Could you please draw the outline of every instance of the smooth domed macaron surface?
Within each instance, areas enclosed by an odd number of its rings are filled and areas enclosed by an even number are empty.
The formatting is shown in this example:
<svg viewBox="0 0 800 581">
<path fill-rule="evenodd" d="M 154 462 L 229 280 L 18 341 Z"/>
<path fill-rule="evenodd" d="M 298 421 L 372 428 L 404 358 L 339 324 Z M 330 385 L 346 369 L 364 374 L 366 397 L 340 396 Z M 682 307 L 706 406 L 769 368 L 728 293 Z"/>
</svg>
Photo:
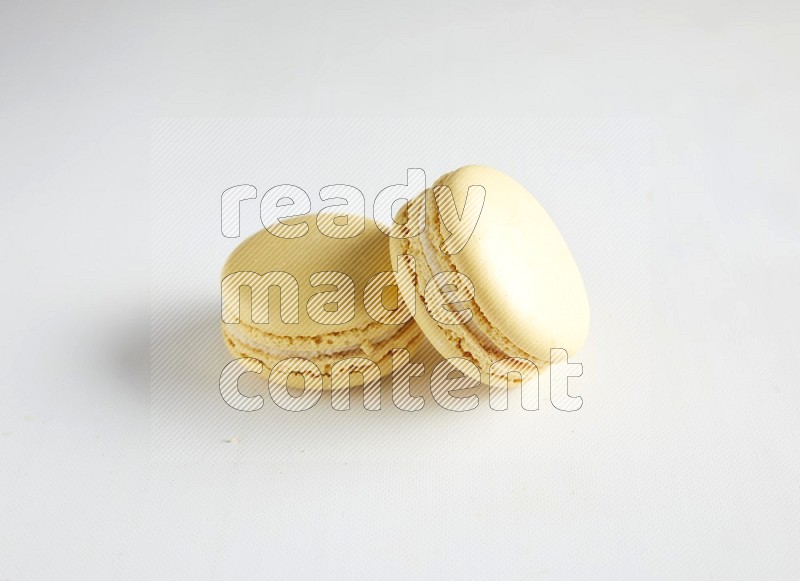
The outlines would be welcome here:
<svg viewBox="0 0 800 581">
<path fill-rule="evenodd" d="M 589 323 L 589 306 L 582 277 L 566 243 L 547 212 L 523 186 L 502 172 L 486 166 L 467 166 L 442 176 L 428 191 L 409 203 L 407 210 L 411 221 L 425 219 L 425 230 L 418 236 L 410 240 L 396 239 L 391 242 L 393 254 L 408 252 L 415 256 L 421 275 L 426 276 L 444 271 L 456 271 L 467 276 L 474 285 L 474 299 L 468 304 L 473 311 L 473 321 L 463 325 L 434 324 L 423 308 L 417 309 L 416 318 L 434 345 L 450 344 L 442 350 L 444 355 L 467 351 L 485 367 L 487 358 L 527 355 L 536 362 L 549 362 L 550 348 L 562 348 L 572 355 L 579 350 L 587 338 Z M 463 214 L 469 186 L 482 186 L 485 196 L 475 228 L 463 248 L 448 248 L 444 241 L 452 235 L 445 226 L 435 194 L 448 187 L 459 212 Z M 416 291 L 422 294 L 426 280 L 420 280 Z M 478 197 L 470 194 L 470 203 L 475 204 Z M 420 213 L 423 200 L 425 205 L 424 217 Z"/>
<path fill-rule="evenodd" d="M 332 238 L 325 235 L 316 227 L 313 220 L 309 220 L 309 231 L 300 238 L 282 238 L 264 230 L 260 231 L 246 239 L 234 249 L 223 267 L 222 278 L 232 273 L 246 271 L 262 273 L 279 271 L 289 273 L 299 282 L 299 324 L 286 324 L 276 312 L 270 314 L 269 324 L 253 324 L 257 328 L 262 328 L 273 333 L 294 336 L 314 335 L 323 332 L 344 331 L 363 327 L 375 322 L 368 316 L 363 304 L 363 290 L 367 282 L 375 273 L 393 270 L 388 249 L 388 238 L 380 231 L 372 220 L 364 219 L 364 232 L 350 238 Z M 310 297 L 323 289 L 314 287 L 308 282 L 312 274 L 326 271 L 339 271 L 349 276 L 355 284 L 355 311 L 352 319 L 342 323 L 321 325 L 308 316 L 305 308 Z M 242 293 L 242 312 L 251 312 L 250 293 Z"/>
</svg>

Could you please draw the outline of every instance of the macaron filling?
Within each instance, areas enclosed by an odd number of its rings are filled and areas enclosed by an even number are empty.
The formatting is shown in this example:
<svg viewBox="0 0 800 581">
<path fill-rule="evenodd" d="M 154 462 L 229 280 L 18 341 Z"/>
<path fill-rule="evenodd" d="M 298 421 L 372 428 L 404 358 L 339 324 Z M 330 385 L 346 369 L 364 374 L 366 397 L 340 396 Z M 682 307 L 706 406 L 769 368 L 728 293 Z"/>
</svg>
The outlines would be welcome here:
<svg viewBox="0 0 800 581">
<path fill-rule="evenodd" d="M 268 366 L 274 361 L 292 357 L 304 358 L 322 363 L 323 368 L 330 364 L 330 360 L 352 357 L 362 357 L 370 359 L 378 363 L 388 356 L 393 348 L 405 347 L 402 342 L 407 342 L 407 335 L 410 331 L 414 331 L 414 320 L 408 320 L 399 330 L 395 327 L 386 326 L 383 332 L 374 334 L 362 340 L 360 344 L 344 343 L 339 347 L 315 348 L 295 348 L 273 345 L 279 341 L 270 342 L 263 331 L 255 331 L 263 336 L 259 338 L 253 337 L 253 328 L 240 329 L 234 326 L 223 329 L 223 333 L 232 348 L 239 350 L 246 350 L 266 360 L 261 362 Z M 418 334 L 413 332 L 412 339 Z M 335 339 L 341 342 L 341 337 Z"/>
</svg>

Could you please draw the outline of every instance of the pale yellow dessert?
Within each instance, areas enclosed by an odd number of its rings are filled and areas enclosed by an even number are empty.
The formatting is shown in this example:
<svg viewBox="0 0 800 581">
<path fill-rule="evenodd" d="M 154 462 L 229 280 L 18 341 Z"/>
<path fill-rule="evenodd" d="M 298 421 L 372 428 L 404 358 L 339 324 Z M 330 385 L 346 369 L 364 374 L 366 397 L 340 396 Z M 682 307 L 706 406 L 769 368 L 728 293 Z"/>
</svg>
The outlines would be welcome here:
<svg viewBox="0 0 800 581">
<path fill-rule="evenodd" d="M 571 253 L 557 228 L 544 209 L 522 185 L 500 171 L 484 166 L 467 166 L 442 176 L 433 186 L 409 202 L 398 217 L 398 221 L 407 223 L 396 230 L 401 237 L 422 230 L 417 236 L 391 238 L 392 256 L 408 254 L 415 258 L 417 284 L 401 286 L 402 296 L 410 306 L 416 304 L 415 318 L 429 340 L 444 357 L 463 357 L 473 362 L 487 375 L 494 362 L 511 357 L 532 361 L 540 369 L 550 363 L 551 349 L 565 349 L 569 355 L 576 354 L 587 338 L 590 317 L 585 285 Z M 474 286 L 472 298 L 451 308 L 468 308 L 472 315 L 466 323 L 444 324 L 430 315 L 424 303 L 426 284 L 434 274 L 449 271 L 464 274 Z M 452 213 L 455 208 L 466 225 L 455 235 L 445 227 L 443 217 L 452 225 L 460 217 Z M 414 276 L 409 270 L 397 277 Z M 443 209 L 450 210 L 450 215 L 442 216 Z M 470 231 L 468 222 L 474 225 L 474 231 Z M 465 209 L 468 190 L 470 199 Z M 502 373 L 508 369 L 495 367 Z"/>
<path fill-rule="evenodd" d="M 243 241 L 228 258 L 222 273 L 222 332 L 228 349 L 236 358 L 249 357 L 260 361 L 265 365 L 264 376 L 281 360 L 297 357 L 308 359 L 318 367 L 329 388 L 331 368 L 336 362 L 348 358 L 365 358 L 377 363 L 383 375 L 391 372 L 391 349 L 407 348 L 412 356 L 424 339 L 412 317 L 394 326 L 371 319 L 364 306 L 364 289 L 370 279 L 378 273 L 392 271 L 388 237 L 380 231 L 372 220 L 366 219 L 364 231 L 350 238 L 332 238 L 321 233 L 312 218 L 308 220 L 309 230 L 303 237 L 288 239 L 282 238 L 264 230 Z M 281 302 L 285 302 L 284 309 L 279 309 L 278 288 L 267 290 L 268 282 L 281 282 Z M 266 273 L 272 273 L 270 280 L 257 278 Z M 355 373 L 352 384 L 357 385 L 361 378 Z M 349 289 L 348 277 L 353 283 Z"/>
</svg>

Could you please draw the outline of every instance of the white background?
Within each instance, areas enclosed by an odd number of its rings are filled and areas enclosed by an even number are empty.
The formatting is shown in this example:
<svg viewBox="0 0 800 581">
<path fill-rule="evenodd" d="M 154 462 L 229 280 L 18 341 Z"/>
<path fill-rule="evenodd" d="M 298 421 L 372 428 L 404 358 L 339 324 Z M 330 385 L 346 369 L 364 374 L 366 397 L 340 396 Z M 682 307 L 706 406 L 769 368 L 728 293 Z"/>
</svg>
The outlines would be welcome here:
<svg viewBox="0 0 800 581">
<path fill-rule="evenodd" d="M 0 578 L 521 578 L 796 578 L 800 573 L 800 520 L 796 359 L 800 249 L 798 70 L 800 8 L 794 3 L 530 3 L 308 4 L 131 4 L 6 2 L 0 16 L 2 198 L 0 212 L 4 279 L 0 432 Z M 246 433 L 238 444 L 209 446 L 209 458 L 165 457 L 152 445 L 149 364 L 151 273 L 151 123 L 155 118 L 182 117 L 499 117 L 643 119 L 650 135 L 649 250 L 651 328 L 638 339 L 649 355 L 650 380 L 615 392 L 608 376 L 635 366 L 623 344 L 616 350 L 596 318 L 577 389 L 586 408 L 567 415 L 548 408 L 503 422 L 484 407 L 473 416 L 456 414 L 391 415 L 395 431 L 383 431 L 383 411 L 359 440 L 348 411 L 313 432 L 284 420 L 285 453 L 266 441 L 260 458 Z M 581 200 L 543 192 L 541 196 L 580 255 Z M 423 434 L 431 448 L 418 458 L 393 455 L 398 441 L 419 442 Z M 213 438 L 242 435 L 215 422 Z M 606 374 L 592 384 L 590 356 Z M 335 451 L 338 438 L 357 452 Z M 473 427 L 465 446 L 453 439 Z M 484 432 L 494 445 L 475 446 Z M 621 239 L 612 231 L 597 246 Z M 622 278 L 603 283 L 629 289 Z"/>
</svg>

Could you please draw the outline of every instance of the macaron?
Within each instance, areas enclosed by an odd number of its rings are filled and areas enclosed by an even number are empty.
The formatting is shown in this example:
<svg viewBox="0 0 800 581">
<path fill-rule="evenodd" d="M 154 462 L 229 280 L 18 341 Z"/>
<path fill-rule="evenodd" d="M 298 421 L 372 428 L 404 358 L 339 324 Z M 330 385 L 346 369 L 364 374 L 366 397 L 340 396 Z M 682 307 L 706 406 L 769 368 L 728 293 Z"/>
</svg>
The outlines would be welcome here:
<svg viewBox="0 0 800 581">
<path fill-rule="evenodd" d="M 398 272 L 398 279 L 409 277 L 417 284 L 401 285 L 401 293 L 426 336 L 442 356 L 465 358 L 480 368 L 485 382 L 493 376 L 505 377 L 509 367 L 494 363 L 512 358 L 533 363 L 539 370 L 551 363 L 551 356 L 575 355 L 583 345 L 588 335 L 590 314 L 585 286 L 575 261 L 562 235 L 543 207 L 525 187 L 507 175 L 490 167 L 473 165 L 460 168 L 439 178 L 434 185 L 406 203 L 396 218 L 397 223 L 390 245 L 393 257 L 409 254 L 414 261 L 394 259 L 406 272 Z M 437 303 L 450 302 L 449 311 L 459 311 L 459 316 L 445 320 L 432 316 L 431 293 L 439 290 L 431 277 L 444 272 L 459 273 L 459 278 L 446 279 Z"/>
<path fill-rule="evenodd" d="M 265 229 L 244 240 L 227 259 L 222 272 L 222 335 L 229 351 L 235 358 L 254 358 L 264 365 L 264 377 L 281 361 L 292 358 L 302 358 L 312 362 L 322 375 L 324 388 L 330 388 L 331 369 L 339 360 L 363 358 L 378 364 L 382 376 L 391 372 L 391 349 L 407 349 L 412 358 L 425 338 L 397 294 L 390 257 L 389 237 L 379 230 L 373 221 L 362 216 L 340 217 L 353 225 L 346 238 L 336 238 L 322 232 L 311 219 L 306 235 L 294 238 L 283 238 Z M 372 318 L 380 307 L 372 304 L 369 313 L 364 298 L 368 282 L 383 300 L 385 317 Z M 364 378 L 359 372 L 351 376 L 351 385 L 360 385 Z M 363 231 L 352 236 L 359 221 L 363 222 Z"/>
</svg>

